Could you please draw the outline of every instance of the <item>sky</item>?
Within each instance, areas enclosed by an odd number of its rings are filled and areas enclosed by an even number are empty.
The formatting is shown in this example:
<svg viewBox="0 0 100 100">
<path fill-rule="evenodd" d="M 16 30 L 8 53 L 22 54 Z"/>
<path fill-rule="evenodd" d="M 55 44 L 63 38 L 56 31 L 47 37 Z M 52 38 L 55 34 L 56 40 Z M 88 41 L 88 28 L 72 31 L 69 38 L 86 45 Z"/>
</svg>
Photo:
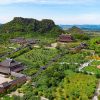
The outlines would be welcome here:
<svg viewBox="0 0 100 100">
<path fill-rule="evenodd" d="M 71 24 L 69 25 L 76 24 L 81 24 L 79 25 L 86 24 L 100 24 L 100 0 L 0 0 L 0 23 L 6 23 L 10 21 L 15 17 L 33 18 L 36 19 L 40 20 L 45 19 L 50 19 L 54 20 L 56 24 Z"/>
</svg>

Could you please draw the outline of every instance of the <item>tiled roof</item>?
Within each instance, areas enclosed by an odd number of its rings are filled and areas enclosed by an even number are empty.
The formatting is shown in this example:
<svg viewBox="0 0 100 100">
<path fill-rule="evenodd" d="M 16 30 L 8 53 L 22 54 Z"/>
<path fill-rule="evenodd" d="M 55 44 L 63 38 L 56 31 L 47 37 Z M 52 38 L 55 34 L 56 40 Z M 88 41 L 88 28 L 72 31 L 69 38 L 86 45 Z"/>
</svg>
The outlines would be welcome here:
<svg viewBox="0 0 100 100">
<path fill-rule="evenodd" d="M 3 82 L 5 83 L 0 84 L 0 88 L 1 87 L 5 88 L 11 85 L 7 82 Z"/>
<path fill-rule="evenodd" d="M 7 59 L 0 63 L 0 66 L 8 67 L 12 67 L 20 64 L 22 63 L 16 61 L 12 59 L 7 58 Z"/>
<path fill-rule="evenodd" d="M 62 42 L 69 42 L 73 41 L 73 37 L 71 35 L 65 34 L 63 34 L 59 36 L 59 41 Z"/>
</svg>

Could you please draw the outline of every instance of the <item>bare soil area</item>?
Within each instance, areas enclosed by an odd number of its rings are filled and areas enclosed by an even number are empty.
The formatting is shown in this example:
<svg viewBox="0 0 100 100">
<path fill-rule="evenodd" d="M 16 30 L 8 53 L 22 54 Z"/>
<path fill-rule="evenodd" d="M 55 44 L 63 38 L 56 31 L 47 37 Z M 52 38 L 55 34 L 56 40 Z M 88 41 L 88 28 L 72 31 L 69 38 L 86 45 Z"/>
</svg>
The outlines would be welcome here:
<svg viewBox="0 0 100 100">
<path fill-rule="evenodd" d="M 96 67 L 98 68 L 99 69 L 100 69 L 100 65 Z"/>
<path fill-rule="evenodd" d="M 5 82 L 10 82 L 12 80 L 10 78 L 6 78 L 2 75 L 0 75 L 0 84 L 4 83 Z"/>
</svg>

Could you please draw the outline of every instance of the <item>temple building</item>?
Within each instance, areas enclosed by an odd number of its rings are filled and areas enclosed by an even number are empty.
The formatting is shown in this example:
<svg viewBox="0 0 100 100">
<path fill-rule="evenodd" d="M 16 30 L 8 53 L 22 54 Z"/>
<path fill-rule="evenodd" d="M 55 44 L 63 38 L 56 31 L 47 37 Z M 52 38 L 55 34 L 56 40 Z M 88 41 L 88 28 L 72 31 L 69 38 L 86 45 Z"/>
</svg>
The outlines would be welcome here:
<svg viewBox="0 0 100 100">
<path fill-rule="evenodd" d="M 74 40 L 72 36 L 68 34 L 62 34 L 60 35 L 58 40 L 60 41 L 58 42 L 72 42 Z"/>
<path fill-rule="evenodd" d="M 19 72 L 23 70 L 24 69 L 24 65 L 23 67 L 22 63 L 16 61 L 12 59 L 7 58 L 7 59 L 2 62 L 0 62 L 0 73 L 9 74 L 11 74 L 11 72 Z"/>
<path fill-rule="evenodd" d="M 11 44 L 12 43 L 16 43 L 22 45 L 31 44 L 35 44 L 39 42 L 39 40 L 33 39 L 26 39 L 22 37 L 16 37 L 18 38 L 10 39 Z"/>
</svg>

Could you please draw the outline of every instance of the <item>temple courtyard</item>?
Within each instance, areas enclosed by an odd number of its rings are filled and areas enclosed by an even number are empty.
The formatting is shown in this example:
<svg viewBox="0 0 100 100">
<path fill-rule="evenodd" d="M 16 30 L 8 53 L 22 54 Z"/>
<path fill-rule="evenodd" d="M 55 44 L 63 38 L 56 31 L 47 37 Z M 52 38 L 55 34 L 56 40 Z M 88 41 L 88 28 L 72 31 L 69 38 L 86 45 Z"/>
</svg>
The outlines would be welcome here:
<svg viewBox="0 0 100 100">
<path fill-rule="evenodd" d="M 9 78 L 5 78 L 5 75 L 4 77 L 1 73 L 0 76 L 0 84 L 4 83 L 5 82 L 10 82 L 12 80 Z"/>
</svg>

